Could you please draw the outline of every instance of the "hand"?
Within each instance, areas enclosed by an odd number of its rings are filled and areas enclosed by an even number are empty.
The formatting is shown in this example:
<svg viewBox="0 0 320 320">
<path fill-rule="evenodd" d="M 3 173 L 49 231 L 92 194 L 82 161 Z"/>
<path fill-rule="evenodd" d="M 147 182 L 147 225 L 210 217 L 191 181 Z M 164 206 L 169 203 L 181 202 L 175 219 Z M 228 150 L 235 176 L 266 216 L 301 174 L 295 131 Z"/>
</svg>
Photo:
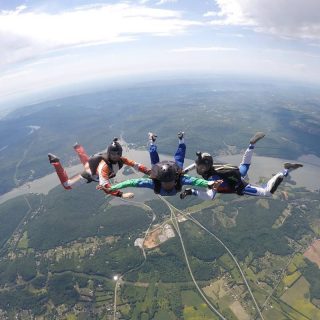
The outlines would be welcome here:
<svg viewBox="0 0 320 320">
<path fill-rule="evenodd" d="M 96 190 L 102 190 L 108 192 L 109 190 L 109 188 L 104 187 L 106 186 L 101 185 L 97 185 L 96 188 Z"/>
<path fill-rule="evenodd" d="M 130 199 L 134 198 L 134 193 L 129 192 L 127 193 L 123 193 L 121 197 L 124 199 Z"/>
<path fill-rule="evenodd" d="M 213 190 L 217 191 L 218 187 L 223 183 L 223 180 L 216 180 L 212 181 L 209 181 L 208 184 L 209 189 L 213 189 Z"/>
</svg>

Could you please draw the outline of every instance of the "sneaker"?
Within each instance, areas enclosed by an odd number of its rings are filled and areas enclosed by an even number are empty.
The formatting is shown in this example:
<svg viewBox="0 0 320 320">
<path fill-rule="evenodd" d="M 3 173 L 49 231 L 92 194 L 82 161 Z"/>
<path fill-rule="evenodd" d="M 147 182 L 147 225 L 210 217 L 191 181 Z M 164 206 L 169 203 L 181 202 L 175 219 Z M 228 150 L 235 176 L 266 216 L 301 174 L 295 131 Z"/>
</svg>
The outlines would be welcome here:
<svg viewBox="0 0 320 320">
<path fill-rule="evenodd" d="M 191 195 L 192 195 L 192 190 L 191 188 L 187 188 L 182 192 L 180 194 L 180 199 L 184 199 L 186 196 Z"/>
<path fill-rule="evenodd" d="M 153 142 L 155 142 L 157 137 L 157 135 L 151 132 L 149 132 L 148 135 L 149 140 Z"/>
<path fill-rule="evenodd" d="M 265 133 L 261 132 L 256 132 L 254 136 L 252 138 L 251 136 L 250 143 L 250 144 L 254 144 L 260 140 L 265 136 Z"/>
<path fill-rule="evenodd" d="M 60 160 L 58 157 L 50 153 L 48 154 L 49 162 L 52 163 L 58 163 Z"/>
<path fill-rule="evenodd" d="M 180 140 L 184 138 L 184 132 L 180 131 L 178 134 L 178 139 L 180 139 Z"/>
<path fill-rule="evenodd" d="M 293 170 L 297 169 L 301 167 L 303 167 L 303 165 L 298 163 L 284 163 L 284 168 L 288 170 Z"/>
</svg>

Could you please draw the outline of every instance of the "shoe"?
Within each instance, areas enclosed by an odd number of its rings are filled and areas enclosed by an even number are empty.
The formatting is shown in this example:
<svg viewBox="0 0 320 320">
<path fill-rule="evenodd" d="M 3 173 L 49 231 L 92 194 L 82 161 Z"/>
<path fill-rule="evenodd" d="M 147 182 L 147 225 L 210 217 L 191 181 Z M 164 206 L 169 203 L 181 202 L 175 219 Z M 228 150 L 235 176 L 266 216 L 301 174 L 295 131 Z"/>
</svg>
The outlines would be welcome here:
<svg viewBox="0 0 320 320">
<path fill-rule="evenodd" d="M 265 133 L 261 132 L 256 132 L 254 136 L 252 138 L 251 136 L 250 143 L 250 144 L 254 144 L 260 140 L 265 136 Z"/>
<path fill-rule="evenodd" d="M 73 146 L 74 149 L 76 149 L 80 147 L 80 144 L 76 142 Z"/>
<path fill-rule="evenodd" d="M 157 135 L 151 132 L 149 132 L 148 135 L 149 140 L 153 142 L 155 142 L 157 137 Z"/>
<path fill-rule="evenodd" d="M 192 189 L 190 188 L 186 188 L 185 190 L 180 193 L 180 199 L 184 199 L 186 196 L 191 195 L 192 195 Z"/>
<path fill-rule="evenodd" d="M 178 139 L 180 139 L 180 140 L 184 138 L 184 132 L 180 131 L 178 134 Z"/>
<path fill-rule="evenodd" d="M 284 163 L 284 168 L 288 170 L 293 170 L 297 169 L 301 167 L 303 167 L 303 165 L 298 163 Z"/>
<path fill-rule="evenodd" d="M 49 162 L 52 163 L 56 163 L 60 162 L 60 159 L 56 156 L 50 153 L 48 154 Z"/>
</svg>

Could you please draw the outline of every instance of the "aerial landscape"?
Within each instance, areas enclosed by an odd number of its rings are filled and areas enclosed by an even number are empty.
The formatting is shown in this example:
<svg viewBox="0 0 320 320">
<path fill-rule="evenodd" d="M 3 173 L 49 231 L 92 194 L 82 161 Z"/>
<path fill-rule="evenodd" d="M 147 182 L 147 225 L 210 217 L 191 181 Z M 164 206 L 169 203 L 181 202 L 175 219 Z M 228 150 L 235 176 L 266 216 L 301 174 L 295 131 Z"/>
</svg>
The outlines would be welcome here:
<svg viewBox="0 0 320 320">
<path fill-rule="evenodd" d="M 311 170 L 313 177 L 319 177 L 319 155 L 318 144 L 311 144 L 320 134 L 298 125 L 302 118 L 319 124 L 310 106 L 304 108 L 290 91 L 287 98 L 281 97 L 282 110 L 269 108 L 267 115 L 259 111 L 246 112 L 244 106 L 252 102 L 243 91 L 209 89 L 216 87 L 213 80 L 176 84 L 175 92 L 161 99 L 165 86 L 159 84 L 144 94 L 144 103 L 134 94 L 143 88 L 127 89 L 64 99 L 36 105 L 16 111 L 1 120 L 2 128 L 16 128 L 4 132 L 8 138 L 3 143 L 8 147 L 2 151 L 2 179 L 3 197 L 18 186 L 29 185 L 24 194 L 1 203 L 1 310 L 7 316 L 17 313 L 27 316 L 101 318 L 115 315 L 124 319 L 187 319 L 195 317 L 213 319 L 218 318 L 194 286 L 193 278 L 211 304 L 227 319 L 250 319 L 258 316 L 256 304 L 261 308 L 265 319 L 307 318 L 316 319 L 319 315 L 319 240 L 319 190 L 304 181 L 289 181 L 270 199 L 240 197 L 232 195 L 221 195 L 214 201 L 203 201 L 193 198 L 182 201 L 179 197 L 159 198 L 151 190 L 139 191 L 134 200 L 119 200 L 98 192 L 93 185 L 89 184 L 68 192 L 63 189 L 45 158 L 48 152 L 54 150 L 70 168 L 79 163 L 71 147 L 76 138 L 92 152 L 103 149 L 113 133 L 121 135 L 128 155 L 148 165 L 147 132 L 150 125 L 159 136 L 159 148 L 168 155 L 175 150 L 177 128 L 186 130 L 187 158 L 194 159 L 196 150 L 208 150 L 220 159 L 240 153 L 252 132 L 263 130 L 268 134 L 256 150 L 256 159 L 280 159 L 276 164 L 281 169 L 282 159 L 293 159 L 303 155 L 313 154 L 311 164 L 305 159 L 306 170 Z M 161 118 L 162 107 L 154 109 L 152 115 L 147 114 L 152 100 L 164 105 L 172 104 L 166 115 L 171 121 L 154 123 L 153 117 Z M 279 100 L 277 85 L 267 88 L 255 88 L 255 96 Z M 260 165 L 256 173 L 254 158 L 251 170 L 256 178 L 264 182 L 273 172 Z M 104 109 L 109 110 L 104 117 L 96 117 L 94 124 L 81 125 L 83 114 L 98 114 Z M 127 100 L 133 100 L 140 111 L 137 116 L 119 117 L 118 113 L 134 107 Z M 186 109 L 183 100 L 202 109 L 195 125 L 192 110 Z M 33 181 L 42 176 L 43 187 L 32 193 Z M 279 113 L 290 116 L 289 126 L 283 126 Z M 241 123 L 230 116 L 234 108 L 241 114 Z M 130 171 L 116 178 L 121 180 L 138 175 Z M 67 120 L 68 128 L 60 127 L 59 132 L 54 132 L 62 119 Z M 19 154 L 19 162 L 10 160 L 11 154 Z M 82 100 L 81 115 L 72 110 L 78 107 Z M 139 123 L 139 133 L 133 129 L 132 122 Z M 221 125 L 210 125 L 219 116 Z M 119 107 L 115 110 L 110 107 L 116 100 Z M 184 119 L 174 116 L 183 110 Z M 94 143 L 90 142 L 92 136 L 89 132 L 94 132 Z M 186 253 L 181 249 L 181 240 L 184 244 Z M 202 90 L 202 99 L 195 93 Z M 55 181 L 49 190 L 50 179 Z M 263 124 L 268 115 L 270 122 Z M 39 129 L 32 131 L 30 125 Z"/>
<path fill-rule="evenodd" d="M 95 4 L 85 1 L 76 1 L 69 7 L 44 1 L 4 2 L 0 7 L 0 41 L 4 46 L 0 68 L 0 254 L 0 319 L 59 319 L 196 320 L 200 319 L 255 320 L 320 320 L 320 84 L 316 79 L 320 63 L 312 60 L 320 56 L 320 33 L 315 28 L 299 27 L 298 10 L 291 13 L 298 19 L 295 24 L 279 25 L 272 13 L 282 9 L 282 3 L 265 11 L 253 1 L 249 1 L 251 12 L 242 1 L 207 1 L 200 7 L 193 2 L 140 0 L 119 2 L 105 1 Z M 182 130 L 187 147 L 185 166 L 194 162 L 198 151 L 210 153 L 215 161 L 238 166 L 253 134 L 260 131 L 266 135 L 256 146 L 247 179 L 253 184 L 263 185 L 282 168 L 285 162 L 301 163 L 303 167 L 286 177 L 271 198 L 219 193 L 214 200 L 202 200 L 197 197 L 162 196 L 150 189 L 130 188 L 126 192 L 133 192 L 135 197 L 128 199 L 105 194 L 94 181 L 65 191 L 48 159 L 48 153 L 58 155 L 70 177 L 84 170 L 73 147 L 77 143 L 83 145 L 89 155 L 105 150 L 117 136 L 125 156 L 150 168 L 148 132 L 154 132 L 161 159 L 172 160 L 178 141 L 177 135 Z M 251 59 L 253 67 L 245 72 L 237 63 L 244 50 L 255 53 L 254 42 L 260 46 L 267 41 L 273 47 L 273 68 L 259 53 L 243 59 L 247 70 Z M 63 15 L 77 23 L 77 14 L 86 14 L 92 24 L 85 33 L 63 26 Z M 192 47 L 188 42 L 193 32 L 205 36 L 197 28 L 209 29 L 216 35 L 215 46 L 199 42 Z M 148 176 L 125 165 L 111 180 L 112 184 Z M 99 11 L 114 19 L 116 33 L 104 35 L 95 28 L 94 20 L 104 23 Z M 13 27 L 19 19 L 43 23 L 44 30 Z M 72 36 L 49 28 L 42 15 L 61 24 Z M 304 26 L 313 23 L 312 9 L 319 4 L 305 4 Z M 140 18 L 150 24 L 150 30 L 135 28 Z M 293 59 L 309 59 L 304 67 L 293 67 Z M 231 60 L 236 70 L 223 72 Z M 147 58 L 141 54 L 150 44 L 151 49 Z M 10 30 L 14 41 L 1 34 Z M 279 47 L 289 55 L 282 60 Z M 125 29 L 120 27 L 122 21 L 129 21 Z M 253 41 L 242 46 L 247 36 Z M 142 68 L 149 69 L 150 73 L 140 73 Z M 190 171 L 190 175 L 199 177 L 196 171 Z M 104 64 L 105 56 L 113 63 Z M 130 70 L 125 77 L 122 68 Z M 186 54 L 183 58 L 170 55 Z M 89 42 L 90 31 L 95 35 Z M 153 59 L 157 68 L 151 69 Z M 164 46 L 163 56 L 158 51 Z M 239 50 L 230 50 L 239 44 Z M 91 72 L 100 76 L 94 79 Z"/>
</svg>

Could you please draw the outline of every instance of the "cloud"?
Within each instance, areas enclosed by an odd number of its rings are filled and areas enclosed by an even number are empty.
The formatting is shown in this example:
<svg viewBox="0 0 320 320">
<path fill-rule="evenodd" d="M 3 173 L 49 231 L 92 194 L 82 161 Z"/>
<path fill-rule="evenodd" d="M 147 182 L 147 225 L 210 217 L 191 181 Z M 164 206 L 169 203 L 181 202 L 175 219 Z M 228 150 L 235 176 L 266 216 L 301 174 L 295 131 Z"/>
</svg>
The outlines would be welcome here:
<svg viewBox="0 0 320 320">
<path fill-rule="evenodd" d="M 273 49 L 268 49 L 264 51 L 267 52 L 274 54 L 272 55 L 281 55 L 279 56 L 290 58 L 295 57 L 295 59 L 299 59 L 306 60 L 305 58 L 314 58 L 320 61 L 320 54 L 318 54 L 302 50 L 298 50 L 286 49 L 287 50 L 281 49 L 277 49 L 271 48 Z"/>
<path fill-rule="evenodd" d="M 210 46 L 212 47 L 186 47 L 182 48 L 172 49 L 171 52 L 202 52 L 200 51 L 206 52 L 211 51 L 215 52 L 224 51 L 238 51 L 238 48 L 228 47 Z"/>
<path fill-rule="evenodd" d="M 296 38 L 320 39 L 320 0 L 304 0 L 306 1 L 297 0 L 215 0 L 220 10 L 215 14 L 215 18 L 210 23 L 214 25 L 228 25 L 249 26 L 253 27 L 255 31 L 275 34 L 283 37 Z"/>
<path fill-rule="evenodd" d="M 147 34 L 154 36 L 172 36 L 186 31 L 189 27 L 200 24 L 199 22 L 183 19 L 180 12 L 176 11 L 157 8 L 149 8 L 143 5 L 135 5 L 125 2 L 111 5 L 91 5 L 57 13 L 51 13 L 35 11 L 28 11 L 27 6 L 21 6 L 11 11 L 1 11 L 0 16 L 0 65 L 3 65 L 35 57 L 53 50 L 75 46 L 83 46 L 112 43 L 135 40 L 140 36 Z"/>
<path fill-rule="evenodd" d="M 156 3 L 158 5 L 162 5 L 168 3 L 173 3 L 178 1 L 176 0 L 161 0 Z"/>
<path fill-rule="evenodd" d="M 205 17 L 215 17 L 219 16 L 219 12 L 213 11 L 209 11 L 204 14 L 202 15 Z"/>
</svg>

